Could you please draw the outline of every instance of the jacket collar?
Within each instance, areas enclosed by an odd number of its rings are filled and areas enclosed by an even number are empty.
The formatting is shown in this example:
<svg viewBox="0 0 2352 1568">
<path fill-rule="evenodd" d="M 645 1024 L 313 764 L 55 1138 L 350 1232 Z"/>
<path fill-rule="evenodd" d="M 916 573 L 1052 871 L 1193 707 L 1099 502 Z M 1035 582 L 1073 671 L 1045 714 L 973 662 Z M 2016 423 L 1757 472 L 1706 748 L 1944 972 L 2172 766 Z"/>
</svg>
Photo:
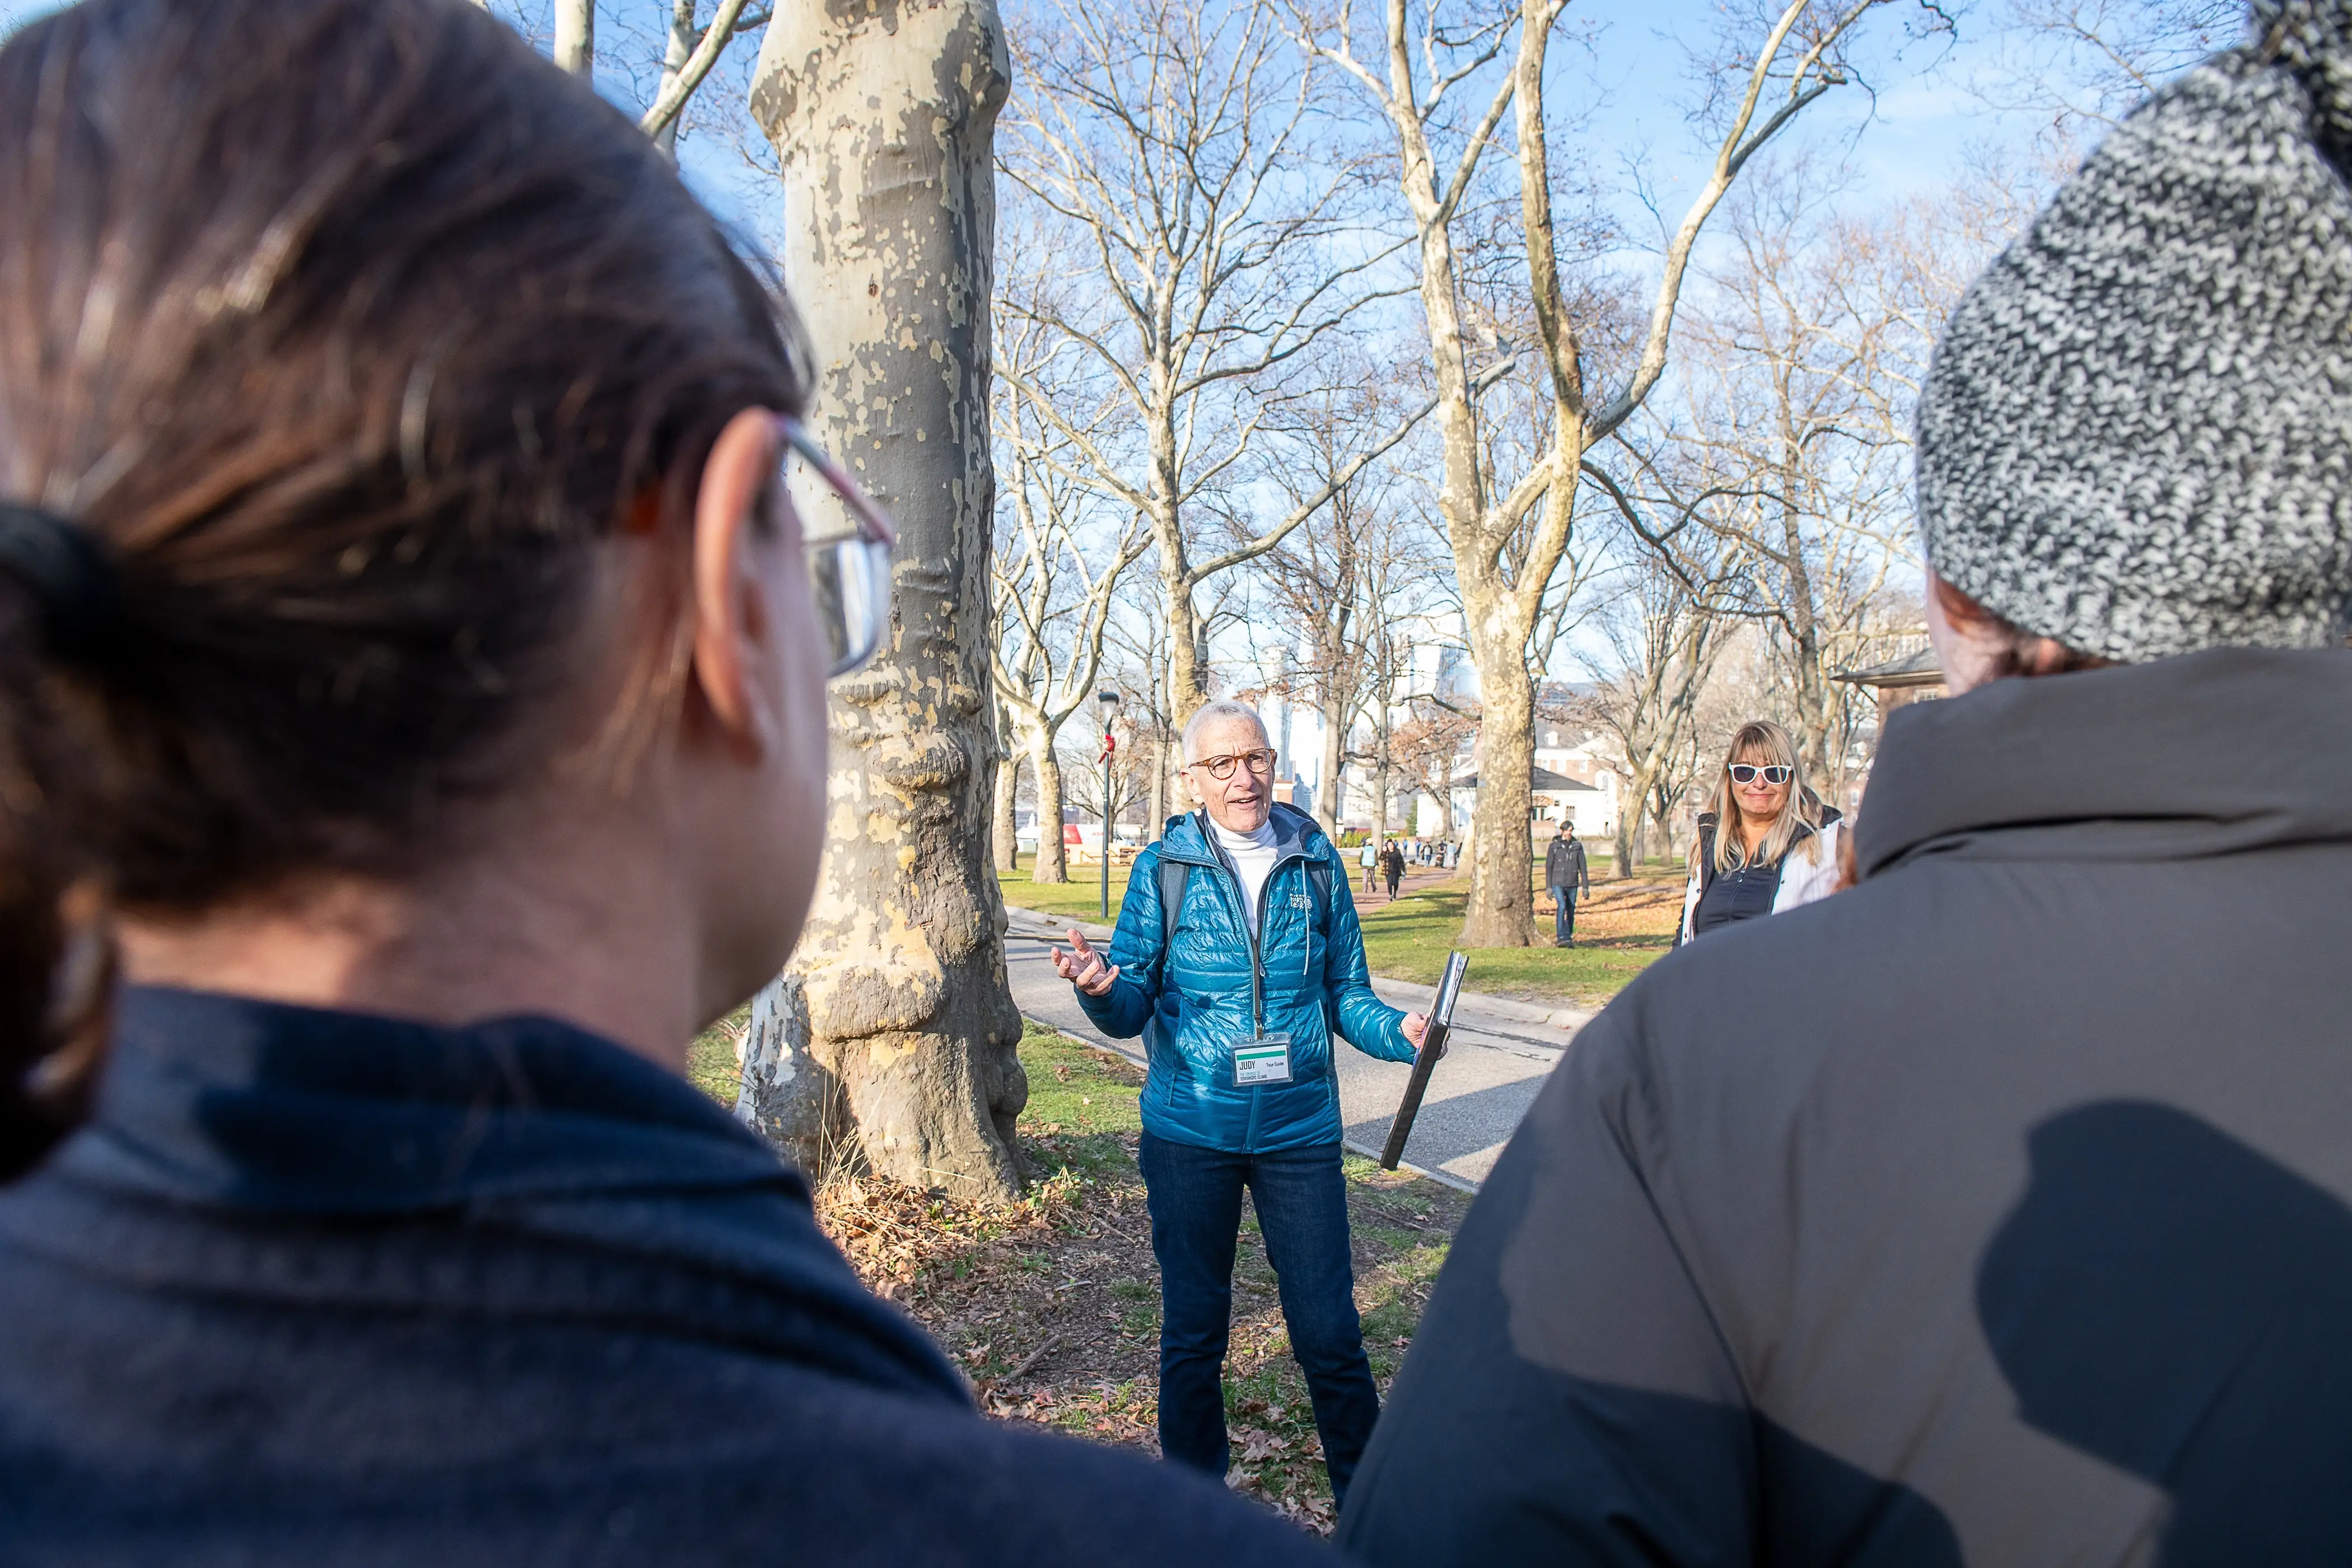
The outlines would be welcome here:
<svg viewBox="0 0 2352 1568">
<path fill-rule="evenodd" d="M 516 1199 L 619 1193 L 761 1190 L 806 1204 L 804 1184 L 758 1138 L 677 1076 L 603 1038 L 546 1017 L 509 1017 L 459 1028 L 173 989 L 128 987 L 118 997 L 112 1053 L 94 1123 L 59 1155 L 61 1163 L 87 1181 L 178 1202 L 289 1214 L 378 1215 L 466 1208 Z"/>
<path fill-rule="evenodd" d="M 156 1289 L 234 1296 L 265 1310 L 328 1308 L 648 1328 L 782 1358 L 879 1389 L 966 1406 L 961 1379 L 918 1328 L 868 1294 L 815 1225 L 803 1182 L 755 1136 L 683 1080 L 612 1043 L 551 1019 L 521 1016 L 457 1028 L 183 991 L 131 988 L 118 997 L 116 1037 L 97 1117 L 39 1171 L 0 1195 L 0 1232 L 11 1244 Z"/>
<path fill-rule="evenodd" d="M 1198 810 L 1167 819 L 1161 841 L 1163 858 L 1213 867 L 1223 864 L 1209 838 L 1203 813 Z M 1312 816 L 1276 801 L 1270 808 L 1269 823 L 1276 830 L 1276 866 L 1294 857 L 1313 858 L 1318 852 L 1318 840 L 1328 841 Z"/>
<path fill-rule="evenodd" d="M 1865 878 L 1932 852 L 1990 858 L 2180 859 L 2294 843 L 2352 839 L 2352 651 L 2226 648 L 2132 666 L 2043 678 L 2000 679 L 1962 697 L 1909 706 L 1892 714 L 1853 833 L 1859 869 Z"/>
</svg>

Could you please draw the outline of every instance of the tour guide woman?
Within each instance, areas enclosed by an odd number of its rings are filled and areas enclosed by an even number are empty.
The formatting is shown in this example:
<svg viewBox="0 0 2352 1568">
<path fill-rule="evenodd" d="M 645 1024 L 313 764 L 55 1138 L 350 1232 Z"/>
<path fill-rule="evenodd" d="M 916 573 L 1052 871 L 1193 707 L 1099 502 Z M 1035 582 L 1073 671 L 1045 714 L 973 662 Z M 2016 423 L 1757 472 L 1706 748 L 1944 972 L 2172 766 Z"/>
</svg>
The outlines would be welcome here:
<svg viewBox="0 0 2352 1568">
<path fill-rule="evenodd" d="M 0 1504 L 10 1561 L 97 1563 L 1080 1563 L 1312 1561 L 1292 1530 L 1190 1476 L 983 1421 L 939 1349 L 860 1284 L 815 1225 L 802 1177 L 679 1075 L 690 1039 L 778 970 L 811 903 L 825 816 L 826 674 L 854 668 L 889 634 L 889 527 L 799 425 L 815 393 L 813 352 L 646 136 L 469 0 L 86 0 L 20 29 L 0 52 L 0 1160 L 21 1171 L 76 1115 L 112 1014 L 111 1057 L 92 1124 L 0 1196 Z M 885 441 L 864 455 L 886 484 L 898 469 Z"/>
<path fill-rule="evenodd" d="M 1170 820 L 1164 837 L 1136 858 L 1108 965 L 1077 931 L 1054 959 L 1095 1024 L 1115 1038 L 1145 1036 L 1149 1055 L 1140 1158 L 1163 1293 L 1158 1432 L 1165 1456 L 1222 1477 L 1229 1464 L 1221 1374 L 1230 1331 L 1232 1277 L 1244 1185 L 1252 1194 L 1295 1356 L 1306 1377 L 1335 1496 L 1343 1498 L 1379 1411 L 1356 1313 L 1331 1032 L 1381 1060 L 1412 1060 L 1426 1021 L 1385 1005 L 1372 993 L 1346 868 L 1310 816 L 1271 800 L 1274 753 L 1257 714 L 1239 702 L 1214 700 L 1198 709 L 1182 734 L 1188 777 L 1205 810 Z"/>
<path fill-rule="evenodd" d="M 1822 808 L 1806 786 L 1796 747 L 1785 729 L 1767 720 L 1741 725 L 1728 749 L 1724 770 L 1699 820 L 1677 945 L 1738 921 L 1798 907 L 1825 896 L 1837 887 L 1839 813 Z"/>
</svg>

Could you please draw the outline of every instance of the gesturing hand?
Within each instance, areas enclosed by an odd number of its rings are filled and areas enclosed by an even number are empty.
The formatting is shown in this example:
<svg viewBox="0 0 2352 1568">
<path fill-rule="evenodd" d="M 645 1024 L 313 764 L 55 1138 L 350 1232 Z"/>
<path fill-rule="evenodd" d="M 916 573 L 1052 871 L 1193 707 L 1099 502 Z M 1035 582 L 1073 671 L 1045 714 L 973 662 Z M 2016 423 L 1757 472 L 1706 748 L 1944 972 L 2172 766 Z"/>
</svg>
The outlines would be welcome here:
<svg viewBox="0 0 2352 1568">
<path fill-rule="evenodd" d="M 1102 955 L 1091 947 L 1082 933 L 1073 928 L 1068 934 L 1074 951 L 1066 953 L 1057 947 L 1052 950 L 1052 960 L 1058 973 L 1087 995 L 1099 996 L 1108 992 L 1120 971 L 1118 966 L 1106 967 Z"/>
<path fill-rule="evenodd" d="M 1425 1015 L 1416 1012 L 1405 1015 L 1401 1026 L 1402 1033 L 1418 1053 L 1423 1043 L 1429 1021 Z"/>
</svg>

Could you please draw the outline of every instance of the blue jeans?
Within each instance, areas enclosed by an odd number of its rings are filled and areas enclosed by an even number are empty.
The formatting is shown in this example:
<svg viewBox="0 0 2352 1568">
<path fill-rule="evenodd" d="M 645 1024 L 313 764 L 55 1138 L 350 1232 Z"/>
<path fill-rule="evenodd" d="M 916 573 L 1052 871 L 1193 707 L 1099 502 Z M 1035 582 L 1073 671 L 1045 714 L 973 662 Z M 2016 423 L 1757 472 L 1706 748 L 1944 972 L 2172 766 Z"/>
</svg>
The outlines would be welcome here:
<svg viewBox="0 0 2352 1568">
<path fill-rule="evenodd" d="M 1229 1340 L 1234 1266 L 1244 1185 L 1249 1189 L 1273 1268 L 1294 1357 L 1305 1374 L 1335 1499 L 1343 1500 L 1378 1415 L 1378 1397 L 1364 1350 L 1353 1295 L 1352 1264 L 1340 1148 L 1337 1143 L 1252 1155 L 1202 1148 L 1160 1139 L 1146 1131 L 1139 1147 L 1154 1247 L 1163 1285 L 1158 1435 L 1165 1457 L 1221 1478 L 1230 1464 L 1221 1374 Z"/>
<path fill-rule="evenodd" d="M 1553 887 L 1549 890 L 1556 903 L 1556 941 L 1567 941 L 1571 937 L 1574 919 L 1575 889 L 1570 888 Z"/>
</svg>

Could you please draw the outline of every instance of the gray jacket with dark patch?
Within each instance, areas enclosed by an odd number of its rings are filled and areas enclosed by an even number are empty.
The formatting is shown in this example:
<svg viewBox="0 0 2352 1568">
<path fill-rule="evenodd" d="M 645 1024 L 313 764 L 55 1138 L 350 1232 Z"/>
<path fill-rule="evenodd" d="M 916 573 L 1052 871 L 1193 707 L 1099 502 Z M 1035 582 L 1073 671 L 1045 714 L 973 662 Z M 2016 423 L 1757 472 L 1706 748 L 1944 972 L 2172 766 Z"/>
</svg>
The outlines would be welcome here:
<svg viewBox="0 0 2352 1568">
<path fill-rule="evenodd" d="M 1579 1037 L 1472 1208 L 1351 1493 L 1341 1542 L 1370 1564 L 2324 1563 L 2352 1561 L 2352 653 L 2221 650 L 2134 668 L 2000 683 L 1895 714 L 1856 830 L 1861 885 L 1801 910 L 1738 927 L 1661 959 Z"/>
</svg>

